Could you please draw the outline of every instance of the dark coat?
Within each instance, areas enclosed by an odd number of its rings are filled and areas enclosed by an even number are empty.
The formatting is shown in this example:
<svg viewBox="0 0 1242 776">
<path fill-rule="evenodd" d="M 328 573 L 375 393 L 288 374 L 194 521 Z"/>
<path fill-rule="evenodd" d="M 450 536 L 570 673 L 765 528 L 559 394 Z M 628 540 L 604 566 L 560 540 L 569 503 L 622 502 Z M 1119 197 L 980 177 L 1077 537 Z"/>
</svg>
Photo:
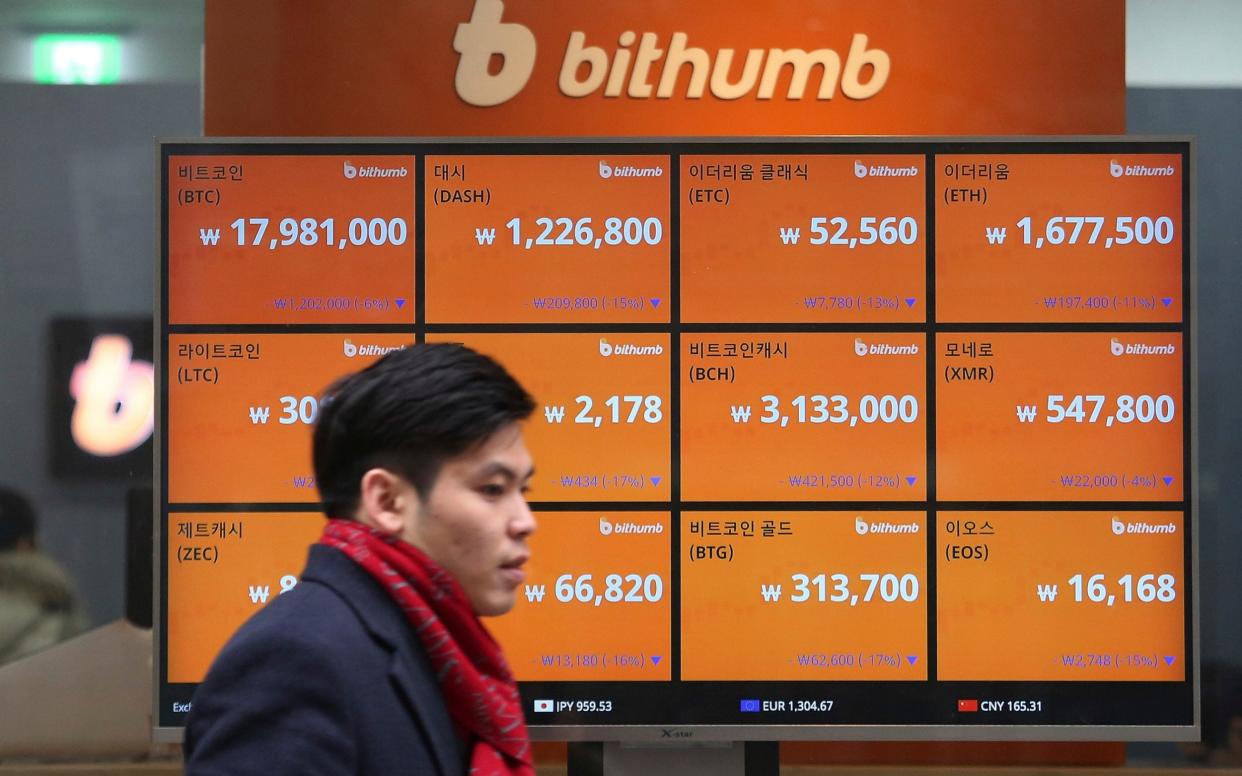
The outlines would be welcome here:
<svg viewBox="0 0 1242 776">
<path fill-rule="evenodd" d="M 463 753 L 428 659 L 398 606 L 369 574 L 337 549 L 314 545 L 299 585 L 276 599 L 242 626 L 221 651 L 193 698 L 185 736 L 186 774 L 192 776 L 258 774 L 262 776 L 332 774 L 433 774 L 457 776 L 465 772 Z"/>
</svg>

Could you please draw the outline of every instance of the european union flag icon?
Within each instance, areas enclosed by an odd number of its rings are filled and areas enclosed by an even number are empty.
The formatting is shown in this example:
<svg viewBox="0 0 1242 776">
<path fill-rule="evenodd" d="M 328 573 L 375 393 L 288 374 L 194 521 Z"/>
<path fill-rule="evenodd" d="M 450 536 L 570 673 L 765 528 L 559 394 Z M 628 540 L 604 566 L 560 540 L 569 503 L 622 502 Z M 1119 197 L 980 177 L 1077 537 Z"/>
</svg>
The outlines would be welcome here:
<svg viewBox="0 0 1242 776">
<path fill-rule="evenodd" d="M 760 699 L 742 699 L 740 702 L 740 712 L 760 712 Z"/>
</svg>

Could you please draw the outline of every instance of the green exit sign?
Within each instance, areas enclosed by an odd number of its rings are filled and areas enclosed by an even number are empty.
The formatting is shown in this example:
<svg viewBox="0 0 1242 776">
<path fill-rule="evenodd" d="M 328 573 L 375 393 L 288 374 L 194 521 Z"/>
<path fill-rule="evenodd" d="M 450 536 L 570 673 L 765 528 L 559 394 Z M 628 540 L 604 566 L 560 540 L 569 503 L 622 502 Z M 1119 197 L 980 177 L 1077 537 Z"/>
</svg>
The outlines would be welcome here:
<svg viewBox="0 0 1242 776">
<path fill-rule="evenodd" d="M 91 34 L 45 34 L 37 37 L 34 42 L 34 78 L 37 83 L 50 84 L 110 84 L 118 82 L 120 77 L 121 45 L 119 38 L 113 35 Z"/>
</svg>

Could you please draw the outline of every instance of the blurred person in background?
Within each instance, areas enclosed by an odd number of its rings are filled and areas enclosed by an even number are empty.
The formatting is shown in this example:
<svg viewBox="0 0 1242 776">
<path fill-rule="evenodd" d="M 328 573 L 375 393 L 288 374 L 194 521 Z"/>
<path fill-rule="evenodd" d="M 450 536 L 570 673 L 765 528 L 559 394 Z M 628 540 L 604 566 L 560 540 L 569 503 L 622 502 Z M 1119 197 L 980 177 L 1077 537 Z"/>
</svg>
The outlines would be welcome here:
<svg viewBox="0 0 1242 776">
<path fill-rule="evenodd" d="M 37 516 L 29 500 L 15 490 L 0 487 L 0 663 L 6 663 L 28 655 L 81 633 L 86 628 L 86 620 L 80 606 L 74 585 L 67 572 L 54 560 L 38 550 L 36 544 Z"/>
</svg>

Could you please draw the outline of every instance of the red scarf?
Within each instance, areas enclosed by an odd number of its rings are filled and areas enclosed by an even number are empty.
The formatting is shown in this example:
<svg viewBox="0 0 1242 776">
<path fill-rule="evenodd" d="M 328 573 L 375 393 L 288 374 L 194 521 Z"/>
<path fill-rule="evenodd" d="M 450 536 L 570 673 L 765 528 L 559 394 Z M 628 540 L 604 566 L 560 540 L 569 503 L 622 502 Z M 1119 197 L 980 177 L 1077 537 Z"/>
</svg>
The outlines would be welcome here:
<svg viewBox="0 0 1242 776">
<path fill-rule="evenodd" d="M 473 610 L 460 584 L 415 546 L 351 520 L 329 520 L 319 543 L 341 550 L 380 583 L 404 613 L 429 656 L 449 712 L 459 729 L 469 732 L 471 740 L 470 776 L 534 776 L 533 760 L 517 686 L 500 649 Z"/>
</svg>

